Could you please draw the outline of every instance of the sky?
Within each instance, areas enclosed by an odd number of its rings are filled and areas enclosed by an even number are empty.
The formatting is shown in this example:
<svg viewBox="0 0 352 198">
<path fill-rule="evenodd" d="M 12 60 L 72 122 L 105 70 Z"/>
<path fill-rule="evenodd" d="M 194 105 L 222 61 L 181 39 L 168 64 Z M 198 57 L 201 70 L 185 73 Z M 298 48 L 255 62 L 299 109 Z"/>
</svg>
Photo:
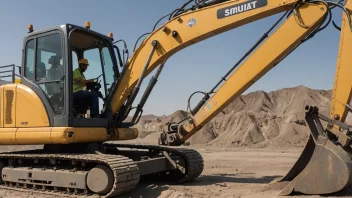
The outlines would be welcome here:
<svg viewBox="0 0 352 198">
<path fill-rule="evenodd" d="M 24 35 L 28 32 L 27 28 L 28 24 L 33 24 L 35 30 L 46 28 L 68 23 L 83 26 L 86 21 L 90 21 L 92 30 L 105 34 L 113 32 L 115 40 L 122 39 L 126 41 L 131 53 L 138 37 L 147 32 L 151 31 L 156 22 L 163 16 L 171 12 L 182 5 L 187 0 L 150 0 L 146 1 L 140 0 L 117 1 L 113 0 L 96 1 L 90 0 L 80 0 L 70 1 L 66 0 L 56 1 L 35 0 L 35 1 L 1 0 L 0 15 L 1 39 L 0 52 L 1 56 L 0 65 L 16 64 L 20 66 Z M 220 34 L 186 48 L 173 55 L 168 61 L 159 78 L 158 82 L 150 96 L 144 108 L 144 114 L 168 115 L 178 110 L 186 110 L 188 97 L 195 91 L 201 91 L 208 92 L 221 78 L 243 55 L 282 14 L 277 14 Z M 283 88 L 303 85 L 315 89 L 332 89 L 334 81 L 335 68 L 339 42 L 339 32 L 331 25 L 311 39 L 300 46 L 280 63 L 249 88 L 245 93 L 261 90 L 268 92 Z M 143 81 L 143 85 L 135 103 L 137 104 L 153 72 Z M 333 19 L 340 24 L 341 12 L 337 9 L 333 14 Z M 192 107 L 197 103 L 202 95 L 196 95 L 192 100 Z M 97 73 L 91 71 L 91 76 Z M 159 25 L 161 25 L 166 21 L 162 21 Z"/>
</svg>

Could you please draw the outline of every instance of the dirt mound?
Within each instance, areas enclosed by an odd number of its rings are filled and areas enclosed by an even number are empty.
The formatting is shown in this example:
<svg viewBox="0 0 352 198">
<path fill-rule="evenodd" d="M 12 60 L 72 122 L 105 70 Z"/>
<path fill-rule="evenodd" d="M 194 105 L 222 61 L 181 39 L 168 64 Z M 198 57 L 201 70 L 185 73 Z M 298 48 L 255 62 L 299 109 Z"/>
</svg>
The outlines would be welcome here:
<svg viewBox="0 0 352 198">
<path fill-rule="evenodd" d="M 274 146 L 296 146 L 300 147 L 305 145 L 309 132 L 304 119 L 305 105 L 311 105 L 318 106 L 323 114 L 329 114 L 329 109 L 331 94 L 331 90 L 316 90 L 301 86 L 291 88 L 286 88 L 267 93 L 262 91 L 258 91 L 243 95 L 233 100 L 223 112 L 219 114 L 207 124 L 195 135 L 188 140 L 192 145 L 199 144 L 206 144 L 212 146 L 253 146 L 257 147 Z M 183 119 L 187 116 L 187 112 L 182 111 L 178 111 L 173 114 L 168 116 L 156 117 L 152 116 L 152 120 L 142 116 L 141 122 L 137 126 L 142 135 L 141 138 L 145 138 L 153 132 L 161 132 L 163 127 L 169 122 L 177 122 Z M 144 132 L 148 132 L 147 136 Z"/>
<path fill-rule="evenodd" d="M 304 119 L 305 105 L 311 105 L 318 106 L 322 113 L 328 113 L 328 108 L 330 104 L 329 99 L 331 96 L 331 91 L 319 90 L 315 90 L 302 86 L 292 88 L 287 88 L 272 92 L 266 93 L 262 91 L 254 92 L 240 97 L 233 101 L 225 110 L 225 114 L 219 114 L 209 123 L 205 126 L 203 134 L 211 131 L 212 135 L 216 133 L 216 138 L 212 140 L 205 142 L 200 134 L 195 135 L 191 140 L 193 144 L 199 143 L 207 143 L 216 146 L 220 145 L 259 146 L 259 147 L 271 145 L 276 146 L 303 146 L 307 139 L 309 131 Z"/>
<path fill-rule="evenodd" d="M 142 116 L 139 122 L 135 127 L 141 132 L 158 132 L 162 131 L 163 127 L 172 122 L 179 122 L 186 117 L 187 117 L 187 112 L 179 110 L 168 116 L 162 116 L 160 117 L 152 115 L 144 116 Z"/>
</svg>

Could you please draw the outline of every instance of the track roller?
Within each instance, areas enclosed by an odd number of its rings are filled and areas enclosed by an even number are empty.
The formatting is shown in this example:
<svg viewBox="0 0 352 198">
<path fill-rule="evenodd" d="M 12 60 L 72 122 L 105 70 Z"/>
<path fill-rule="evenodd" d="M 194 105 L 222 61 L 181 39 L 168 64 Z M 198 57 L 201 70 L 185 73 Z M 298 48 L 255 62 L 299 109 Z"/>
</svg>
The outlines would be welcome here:
<svg viewBox="0 0 352 198">
<path fill-rule="evenodd" d="M 111 191 L 114 181 L 114 176 L 112 171 L 107 167 L 103 165 L 98 165 L 92 169 L 88 172 L 87 179 L 87 185 L 90 190 L 95 193 L 100 194 L 105 194 Z"/>
</svg>

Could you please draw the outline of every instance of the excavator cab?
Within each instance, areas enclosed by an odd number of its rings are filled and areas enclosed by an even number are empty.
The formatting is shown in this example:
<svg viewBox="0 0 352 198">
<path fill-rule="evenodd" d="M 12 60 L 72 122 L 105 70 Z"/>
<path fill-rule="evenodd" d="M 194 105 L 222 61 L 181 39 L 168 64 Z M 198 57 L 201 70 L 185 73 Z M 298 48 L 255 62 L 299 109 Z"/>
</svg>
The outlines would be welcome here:
<svg viewBox="0 0 352 198">
<path fill-rule="evenodd" d="M 30 31 L 25 38 L 22 68 L 22 83 L 33 89 L 43 102 L 49 118 L 50 126 L 55 127 L 65 127 L 69 126 L 74 127 L 107 127 L 108 120 L 103 116 L 100 118 L 90 118 L 88 111 L 90 108 L 90 104 L 89 100 L 77 99 L 73 97 L 73 70 L 78 67 L 78 61 L 83 58 L 87 59 L 90 65 L 84 74 L 87 80 L 92 78 L 94 81 L 86 86 L 85 91 L 95 92 L 99 95 L 100 111 L 106 106 L 105 102 L 114 82 L 119 74 L 117 63 L 112 42 L 112 38 L 90 30 L 90 26 L 83 27 L 68 24 L 40 31 Z"/>
</svg>

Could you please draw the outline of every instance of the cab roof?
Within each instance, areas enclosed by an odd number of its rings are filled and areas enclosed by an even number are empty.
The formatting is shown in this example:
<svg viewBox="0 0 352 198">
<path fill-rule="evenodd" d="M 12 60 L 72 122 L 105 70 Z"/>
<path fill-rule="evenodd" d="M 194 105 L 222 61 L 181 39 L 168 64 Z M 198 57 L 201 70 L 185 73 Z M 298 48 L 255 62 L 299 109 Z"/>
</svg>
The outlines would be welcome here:
<svg viewBox="0 0 352 198">
<path fill-rule="evenodd" d="M 34 26 L 34 31 L 29 33 L 26 35 L 25 39 L 32 36 L 42 34 L 55 30 L 60 30 L 67 34 L 69 32 L 75 29 L 77 30 L 77 29 L 94 35 L 102 37 L 107 40 L 111 40 L 112 39 L 108 36 L 95 31 L 90 29 L 88 29 L 84 27 L 72 24 L 66 23 L 68 24 L 65 24 L 48 28 L 37 30 L 36 31 Z"/>
</svg>

